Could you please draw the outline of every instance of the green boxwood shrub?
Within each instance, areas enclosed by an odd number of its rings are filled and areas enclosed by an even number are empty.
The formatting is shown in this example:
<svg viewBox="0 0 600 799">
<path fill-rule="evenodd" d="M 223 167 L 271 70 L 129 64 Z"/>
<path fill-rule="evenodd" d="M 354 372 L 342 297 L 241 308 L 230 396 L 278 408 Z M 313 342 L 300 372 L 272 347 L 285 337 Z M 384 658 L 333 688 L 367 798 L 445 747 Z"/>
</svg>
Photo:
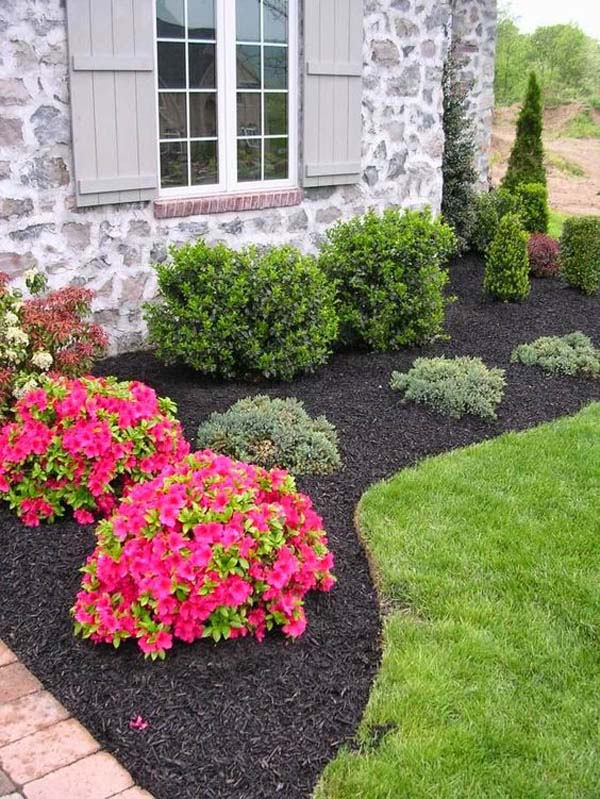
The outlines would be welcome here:
<svg viewBox="0 0 600 799">
<path fill-rule="evenodd" d="M 495 235 L 499 221 L 498 213 L 493 192 L 485 192 L 477 196 L 475 202 L 475 219 L 472 234 L 471 247 L 480 254 L 484 255 Z"/>
<path fill-rule="evenodd" d="M 443 414 L 458 418 L 465 414 L 475 415 L 488 419 L 496 419 L 496 407 L 503 398 L 505 382 L 504 370 L 487 367 L 480 358 L 467 357 L 417 358 L 407 373 L 393 372 L 390 384 L 391 388 L 404 393 L 404 401 L 410 400 L 426 404 Z"/>
<path fill-rule="evenodd" d="M 563 276 L 569 284 L 579 289 L 586 294 L 594 294 L 600 286 L 600 216 L 590 216 L 586 217 L 571 217 L 565 220 L 560 245 L 560 256 Z"/>
<path fill-rule="evenodd" d="M 539 367 L 550 374 L 563 375 L 582 375 L 597 378 L 600 374 L 600 350 L 595 348 L 590 338 L 580 331 L 576 331 L 563 336 L 556 336 L 542 337 L 530 343 L 520 345 L 516 347 L 511 356 L 511 361 Z"/>
<path fill-rule="evenodd" d="M 500 188 L 478 195 L 475 204 L 475 221 L 472 236 L 471 247 L 482 255 L 486 253 L 497 232 L 499 222 L 508 214 L 516 214 L 521 215 L 522 207 L 520 198 L 504 188 Z"/>
<path fill-rule="evenodd" d="M 337 445 L 337 435 L 334 427 L 323 415 L 311 420 L 301 401 L 294 398 L 281 399 L 260 395 L 239 400 L 224 413 L 214 413 L 198 428 L 197 447 L 222 453 L 239 460 L 258 464 L 266 468 L 282 467 L 295 474 L 327 474 L 340 467 L 341 463 Z"/>
<path fill-rule="evenodd" d="M 484 280 L 483 285 L 484 291 L 493 297 L 502 301 L 516 301 L 524 299 L 530 291 L 529 266 L 527 247 L 528 237 L 521 224 L 520 217 L 515 214 L 508 214 L 500 222 L 495 236 L 486 254 Z"/>
<path fill-rule="evenodd" d="M 334 288 L 313 257 L 304 255 L 290 246 L 273 247 L 262 252 L 252 247 L 237 251 L 220 244 L 213 247 L 201 241 L 170 250 L 170 261 L 156 266 L 160 301 L 146 304 L 144 314 L 148 324 L 150 341 L 156 348 L 157 356 L 166 363 L 182 362 L 203 373 L 227 378 L 259 376 L 289 380 L 297 373 L 313 369 L 327 361 L 337 335 L 338 325 Z"/>
<path fill-rule="evenodd" d="M 522 219 L 523 225 L 528 232 L 533 233 L 546 233 L 548 229 L 549 217 L 548 198 L 548 194 L 546 186 L 540 183 L 530 183 L 528 184 L 521 184 L 515 187 L 514 194 L 518 199 L 520 204 L 520 208 L 519 212 Z"/>
<path fill-rule="evenodd" d="M 370 210 L 364 216 L 336 224 L 328 233 L 321 252 L 320 265 L 337 287 L 342 337 L 345 343 L 360 343 L 374 350 L 383 351 L 424 342 L 433 338 L 442 332 L 447 300 L 443 290 L 448 280 L 445 264 L 455 249 L 456 241 L 452 229 L 439 219 L 434 219 L 429 211 L 403 211 L 388 209 L 381 216 Z"/>
</svg>

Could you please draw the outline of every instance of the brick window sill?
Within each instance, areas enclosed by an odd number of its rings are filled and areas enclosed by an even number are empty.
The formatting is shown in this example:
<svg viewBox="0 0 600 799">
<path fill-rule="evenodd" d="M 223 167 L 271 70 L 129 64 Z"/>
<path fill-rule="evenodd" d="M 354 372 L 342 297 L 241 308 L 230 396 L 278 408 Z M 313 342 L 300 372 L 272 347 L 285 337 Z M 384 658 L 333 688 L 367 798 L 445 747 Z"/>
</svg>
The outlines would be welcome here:
<svg viewBox="0 0 600 799">
<path fill-rule="evenodd" d="M 264 210 L 264 209 L 299 205 L 303 199 L 303 189 L 285 189 L 284 190 L 224 195 L 196 198 L 179 198 L 158 200 L 154 201 L 154 216 L 158 219 L 163 219 L 231 212 Z"/>
</svg>

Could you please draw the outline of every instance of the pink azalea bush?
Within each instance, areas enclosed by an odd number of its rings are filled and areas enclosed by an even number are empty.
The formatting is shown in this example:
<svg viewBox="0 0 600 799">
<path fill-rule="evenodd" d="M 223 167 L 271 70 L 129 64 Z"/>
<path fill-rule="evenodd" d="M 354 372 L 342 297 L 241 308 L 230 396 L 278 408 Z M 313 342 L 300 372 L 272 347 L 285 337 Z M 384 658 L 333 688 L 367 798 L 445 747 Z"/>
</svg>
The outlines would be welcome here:
<svg viewBox="0 0 600 799">
<path fill-rule="evenodd" d="M 52 521 L 70 508 L 78 522 L 84 524 L 111 513 L 119 497 L 134 483 L 154 477 L 168 464 L 186 455 L 190 449 L 183 436 L 180 424 L 175 418 L 176 407 L 171 400 L 157 397 L 153 390 L 140 382 L 119 382 L 114 378 L 83 377 L 78 379 L 43 377 L 39 388 L 27 392 L 14 406 L 13 420 L 0 428 L 0 498 L 7 500 L 26 525 L 36 526 L 43 520 Z"/>
<path fill-rule="evenodd" d="M 111 643 L 117 648 L 123 639 L 134 638 L 146 656 L 163 658 L 175 638 L 188 642 L 207 636 L 215 641 L 252 635 L 261 641 L 267 631 L 278 625 L 288 637 L 298 637 L 306 627 L 303 598 L 310 589 L 330 590 L 334 582 L 331 572 L 333 560 L 321 522 L 308 497 L 296 491 L 292 476 L 280 469 L 267 470 L 203 450 L 166 469 L 154 480 L 136 485 L 122 501 L 112 517 L 98 524 L 98 545 L 83 568 L 83 583 L 72 610 L 76 633 L 97 642 Z"/>
</svg>

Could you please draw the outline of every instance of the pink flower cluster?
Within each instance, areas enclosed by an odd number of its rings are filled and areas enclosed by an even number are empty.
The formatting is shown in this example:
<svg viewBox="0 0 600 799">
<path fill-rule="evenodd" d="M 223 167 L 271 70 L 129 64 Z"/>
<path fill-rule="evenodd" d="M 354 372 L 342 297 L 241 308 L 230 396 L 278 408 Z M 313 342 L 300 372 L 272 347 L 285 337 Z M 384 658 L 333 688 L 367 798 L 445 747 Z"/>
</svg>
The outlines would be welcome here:
<svg viewBox="0 0 600 799">
<path fill-rule="evenodd" d="M 123 639 L 134 638 L 147 656 L 163 658 L 176 637 L 188 643 L 205 636 L 217 641 L 251 634 L 261 641 L 267 630 L 279 625 L 287 636 L 298 637 L 306 627 L 303 598 L 310 589 L 330 590 L 334 582 L 331 572 L 334 563 L 320 519 L 307 496 L 297 492 L 292 478 L 284 471 L 245 464 L 207 450 L 193 454 L 165 470 L 153 480 L 133 486 L 111 517 L 98 525 L 98 545 L 83 568 L 84 578 L 73 611 L 76 632 L 97 642 L 119 644 Z"/>
<path fill-rule="evenodd" d="M 132 484 L 155 476 L 168 464 L 185 456 L 190 450 L 175 415 L 176 407 L 170 400 L 158 398 L 152 389 L 139 382 L 119 382 L 114 378 L 42 378 L 41 387 L 27 392 L 14 406 L 14 420 L 0 427 L 0 497 L 4 497 L 27 525 L 36 526 L 43 520 L 52 520 L 71 507 L 78 522 L 85 524 L 94 522 L 94 514 L 105 516 L 112 512 L 118 499 Z"/>
</svg>

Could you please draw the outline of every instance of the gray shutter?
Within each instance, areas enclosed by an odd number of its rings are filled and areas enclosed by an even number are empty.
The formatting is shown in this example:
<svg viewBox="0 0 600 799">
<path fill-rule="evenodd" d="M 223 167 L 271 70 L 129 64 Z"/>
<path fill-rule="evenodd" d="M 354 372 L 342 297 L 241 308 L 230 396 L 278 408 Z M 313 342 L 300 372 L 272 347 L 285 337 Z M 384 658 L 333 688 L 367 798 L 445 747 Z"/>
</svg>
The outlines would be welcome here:
<svg viewBox="0 0 600 799">
<path fill-rule="evenodd" d="M 67 0 L 67 8 L 73 144 L 77 205 L 81 207 L 153 199 L 157 194 L 158 185 L 157 164 L 157 119 L 155 89 L 154 3 L 150 0 Z"/>
<path fill-rule="evenodd" d="M 363 0 L 304 0 L 304 87 L 303 110 L 304 114 L 303 141 L 304 157 L 303 186 L 325 186 L 354 183 L 360 181 L 362 132 L 361 113 L 362 78 Z"/>
</svg>

